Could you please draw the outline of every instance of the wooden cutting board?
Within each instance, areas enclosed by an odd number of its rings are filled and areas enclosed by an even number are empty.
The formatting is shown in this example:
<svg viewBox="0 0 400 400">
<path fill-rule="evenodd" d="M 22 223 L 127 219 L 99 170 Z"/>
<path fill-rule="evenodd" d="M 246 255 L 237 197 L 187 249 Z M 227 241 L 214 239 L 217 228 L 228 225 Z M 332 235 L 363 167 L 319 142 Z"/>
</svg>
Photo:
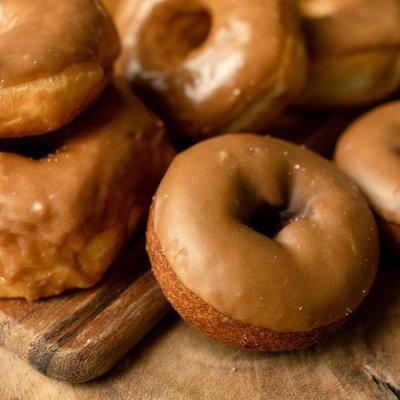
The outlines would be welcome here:
<svg viewBox="0 0 400 400">
<path fill-rule="evenodd" d="M 88 381 L 99 376 L 108 370 L 152 328 L 167 311 L 168 305 L 150 271 L 142 236 L 132 241 L 111 268 L 100 284 L 89 290 L 73 291 L 61 296 L 37 302 L 28 302 L 24 300 L 0 300 L 0 343 L 13 352 L 35 369 L 48 377 L 76 383 Z"/>
</svg>

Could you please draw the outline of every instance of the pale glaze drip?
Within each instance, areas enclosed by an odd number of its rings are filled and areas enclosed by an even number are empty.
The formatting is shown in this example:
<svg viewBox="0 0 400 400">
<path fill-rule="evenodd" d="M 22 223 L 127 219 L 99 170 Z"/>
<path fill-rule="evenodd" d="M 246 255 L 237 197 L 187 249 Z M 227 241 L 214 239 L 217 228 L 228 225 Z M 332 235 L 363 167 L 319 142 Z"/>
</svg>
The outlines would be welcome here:
<svg viewBox="0 0 400 400">
<path fill-rule="evenodd" d="M 338 143 L 335 155 L 335 162 L 345 173 L 353 179 L 366 195 L 373 208 L 385 219 L 396 224 L 400 224 L 400 100 L 376 108 L 360 118 L 345 131 Z"/>
<path fill-rule="evenodd" d="M 218 311 L 231 318 L 278 332 L 305 331 L 333 323 L 356 310 L 370 288 L 376 274 L 378 258 L 378 239 L 374 220 L 365 200 L 357 188 L 329 162 L 307 150 L 280 140 L 247 134 L 241 135 L 235 134 L 205 141 L 176 156 L 158 190 L 154 202 L 154 232 L 171 267 L 186 287 Z M 251 220 L 262 206 L 276 208 L 280 222 L 268 215 L 264 223 L 272 237 L 262 235 Z"/>
</svg>

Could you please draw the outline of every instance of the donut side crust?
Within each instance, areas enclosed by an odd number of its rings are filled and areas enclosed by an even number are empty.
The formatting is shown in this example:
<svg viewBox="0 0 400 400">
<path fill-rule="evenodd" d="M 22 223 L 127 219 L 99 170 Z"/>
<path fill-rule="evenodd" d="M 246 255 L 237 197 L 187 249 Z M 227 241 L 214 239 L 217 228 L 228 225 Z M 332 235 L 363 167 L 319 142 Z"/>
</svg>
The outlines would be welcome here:
<svg viewBox="0 0 400 400">
<path fill-rule="evenodd" d="M 320 327 L 309 331 L 299 332 L 274 332 L 263 327 L 241 322 L 224 315 L 216 310 L 191 291 L 187 289 L 172 269 L 162 252 L 162 248 L 154 229 L 153 206 L 150 212 L 147 230 L 147 237 L 146 248 L 150 258 L 153 272 L 166 298 L 185 321 L 195 329 L 213 340 L 236 347 L 261 351 L 282 351 L 307 348 L 339 328 L 347 321 L 349 317 L 342 318 L 329 325 Z"/>
<path fill-rule="evenodd" d="M 109 81 L 112 71 L 107 71 L 95 63 L 74 64 L 59 74 L 8 88 L 0 89 L 0 95 L 3 100 L 0 106 L 1 115 L 0 120 L 0 138 L 33 136 L 47 133 L 58 129 L 70 122 L 97 99 Z"/>
</svg>

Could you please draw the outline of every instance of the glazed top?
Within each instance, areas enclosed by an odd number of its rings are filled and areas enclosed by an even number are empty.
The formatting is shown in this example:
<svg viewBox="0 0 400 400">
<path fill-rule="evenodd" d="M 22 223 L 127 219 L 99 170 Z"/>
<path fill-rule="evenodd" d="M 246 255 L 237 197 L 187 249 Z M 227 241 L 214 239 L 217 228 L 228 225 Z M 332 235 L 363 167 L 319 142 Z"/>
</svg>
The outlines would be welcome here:
<svg viewBox="0 0 400 400">
<path fill-rule="evenodd" d="M 33 0 L 1 0 L 0 5 L 0 88 L 5 88 L 41 78 L 47 78 L 58 73 L 75 64 L 88 63 L 96 63 L 108 71 L 118 52 L 118 39 L 114 25 L 99 0 Z"/>
<path fill-rule="evenodd" d="M 264 114 L 277 105 L 273 101 L 281 95 L 291 91 L 300 91 L 305 79 L 305 63 L 302 39 L 298 31 L 297 20 L 294 16 L 295 8 L 291 0 L 278 1 L 260 0 L 239 1 L 235 0 L 152 0 L 142 1 L 122 0 L 116 14 L 116 22 L 121 35 L 123 49 L 118 69 L 130 79 L 141 93 L 155 103 L 161 103 L 159 112 L 165 114 L 176 128 L 176 136 L 206 136 L 217 130 L 241 129 L 238 124 L 249 127 L 261 110 L 246 110 L 256 102 L 264 102 L 261 107 Z M 287 77 L 289 67 L 300 78 Z"/>
<path fill-rule="evenodd" d="M 357 308 L 368 291 L 375 277 L 378 258 L 378 242 L 375 222 L 364 198 L 354 184 L 326 160 L 307 150 L 281 140 L 248 134 L 223 136 L 202 142 L 178 155 L 173 162 L 158 189 L 154 203 L 154 232 L 171 267 L 185 286 L 218 311 L 239 321 L 264 327 L 276 332 L 305 331 L 328 324 L 348 315 Z M 265 228 L 270 230 L 269 237 L 260 233 Z M 256 211 L 264 209 L 264 216 Z M 260 224 L 262 229 L 251 229 Z"/>
<path fill-rule="evenodd" d="M 339 140 L 335 155 L 335 162 L 346 174 L 352 178 L 363 191 L 372 205 L 382 217 L 391 222 L 400 224 L 400 160 L 399 156 L 400 142 L 400 100 L 377 107 L 360 118 L 348 128 Z"/>
<path fill-rule="evenodd" d="M 308 34 L 308 39 L 313 55 L 350 55 L 356 52 L 381 51 L 400 51 L 400 2 L 396 0 L 298 0 L 300 12 L 305 21 Z"/>
</svg>

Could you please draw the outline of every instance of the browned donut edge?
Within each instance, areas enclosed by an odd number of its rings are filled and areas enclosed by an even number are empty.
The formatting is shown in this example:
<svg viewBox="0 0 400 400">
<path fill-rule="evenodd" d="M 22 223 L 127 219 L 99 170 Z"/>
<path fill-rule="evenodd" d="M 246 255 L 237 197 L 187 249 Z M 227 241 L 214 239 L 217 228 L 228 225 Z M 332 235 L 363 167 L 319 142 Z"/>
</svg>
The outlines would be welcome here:
<svg viewBox="0 0 400 400">
<path fill-rule="evenodd" d="M 261 351 L 282 351 L 306 348 L 338 329 L 347 321 L 348 317 L 342 318 L 329 325 L 303 332 L 274 332 L 265 328 L 241 322 L 226 316 L 216 310 L 184 286 L 171 267 L 162 252 L 160 242 L 154 231 L 153 220 L 153 205 L 148 219 L 146 248 L 150 258 L 153 272 L 163 292 L 167 299 L 185 321 L 194 328 L 213 340 L 237 347 Z"/>
</svg>

